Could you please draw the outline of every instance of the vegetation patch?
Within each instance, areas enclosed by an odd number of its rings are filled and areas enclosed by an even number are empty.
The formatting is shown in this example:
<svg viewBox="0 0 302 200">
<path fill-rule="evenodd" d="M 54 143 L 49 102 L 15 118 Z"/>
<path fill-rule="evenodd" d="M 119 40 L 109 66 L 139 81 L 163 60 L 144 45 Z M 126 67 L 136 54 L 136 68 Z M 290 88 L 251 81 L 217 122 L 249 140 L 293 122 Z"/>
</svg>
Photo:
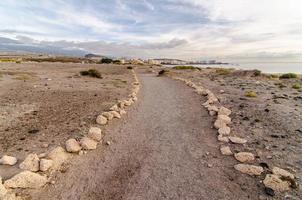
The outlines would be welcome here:
<svg viewBox="0 0 302 200">
<path fill-rule="evenodd" d="M 79 73 L 83 76 L 88 76 L 96 78 L 102 79 L 102 75 L 101 74 L 98 70 L 94 69 L 90 69 L 86 71 L 82 71 Z"/>
<path fill-rule="evenodd" d="M 25 61 L 37 62 L 41 63 L 39 62 L 53 62 L 70 63 L 79 63 L 86 62 L 91 63 L 92 61 L 88 59 L 84 58 L 68 57 L 47 57 L 45 58 L 24 58 Z"/>
<path fill-rule="evenodd" d="M 245 93 L 245 96 L 248 97 L 253 98 L 257 97 L 257 93 L 253 91 L 249 91 Z"/>
<path fill-rule="evenodd" d="M 302 88 L 302 85 L 300 84 L 293 84 L 292 87 L 293 89 L 297 89 L 298 90 Z"/>
<path fill-rule="evenodd" d="M 218 70 L 217 68 L 215 72 L 220 75 L 229 75 L 232 71 L 232 69 L 224 68 L 218 68 Z"/>
<path fill-rule="evenodd" d="M 164 70 L 159 71 L 158 76 L 163 76 L 169 73 L 169 71 L 165 69 L 162 69 Z"/>
<path fill-rule="evenodd" d="M 293 73 L 285 73 L 287 74 L 283 74 L 278 78 L 283 79 L 287 79 L 296 78 L 299 76 L 297 74 Z"/>
<path fill-rule="evenodd" d="M 288 87 L 284 84 L 282 83 L 276 83 L 274 84 L 280 88 L 280 89 Z"/>
<path fill-rule="evenodd" d="M 260 70 L 254 70 L 253 76 L 260 76 L 262 73 Z"/>
<path fill-rule="evenodd" d="M 101 59 L 100 63 L 104 64 L 108 64 L 113 63 L 113 59 L 108 58 L 105 58 Z"/>
<path fill-rule="evenodd" d="M 173 67 L 173 69 L 178 70 L 193 70 L 197 69 L 198 70 L 202 70 L 200 68 L 192 66 L 177 66 Z"/>
<path fill-rule="evenodd" d="M 129 66 L 126 68 L 132 70 L 134 68 L 131 66 Z"/>
<path fill-rule="evenodd" d="M 0 58 L 0 62 L 15 62 L 18 60 L 14 58 L 10 58 L 4 57 L 6 58 Z"/>
</svg>

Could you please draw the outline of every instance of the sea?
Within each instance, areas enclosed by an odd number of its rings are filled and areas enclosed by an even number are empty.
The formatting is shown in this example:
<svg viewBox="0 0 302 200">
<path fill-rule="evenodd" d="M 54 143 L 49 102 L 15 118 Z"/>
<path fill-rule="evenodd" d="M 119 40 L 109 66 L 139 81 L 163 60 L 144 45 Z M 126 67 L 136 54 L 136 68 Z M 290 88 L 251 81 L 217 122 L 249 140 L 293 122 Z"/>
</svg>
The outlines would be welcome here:
<svg viewBox="0 0 302 200">
<path fill-rule="evenodd" d="M 247 70 L 257 69 L 262 71 L 264 73 L 275 73 L 279 74 L 284 73 L 293 73 L 302 74 L 302 62 L 263 62 L 265 63 L 257 62 L 252 62 L 248 63 L 246 62 L 244 63 L 228 64 L 214 65 L 216 64 L 208 65 L 193 65 L 189 64 L 187 65 L 203 68 L 209 67 L 226 68 L 231 68 Z M 173 67 L 170 65 L 166 65 L 171 67 Z"/>
</svg>

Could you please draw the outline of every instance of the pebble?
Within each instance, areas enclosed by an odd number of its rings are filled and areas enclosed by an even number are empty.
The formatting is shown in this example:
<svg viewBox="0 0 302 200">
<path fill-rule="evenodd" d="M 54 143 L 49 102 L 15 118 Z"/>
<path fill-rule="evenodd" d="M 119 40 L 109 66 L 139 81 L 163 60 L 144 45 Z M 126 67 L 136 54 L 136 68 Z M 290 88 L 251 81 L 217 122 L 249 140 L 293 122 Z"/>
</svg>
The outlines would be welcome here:
<svg viewBox="0 0 302 200">
<path fill-rule="evenodd" d="M 229 146 L 222 146 L 221 145 L 220 150 L 223 155 L 232 155 L 233 154 Z"/>
<path fill-rule="evenodd" d="M 257 176 L 262 174 L 264 170 L 262 167 L 253 165 L 243 164 L 238 164 L 233 167 L 236 169 L 236 170 L 241 172 L 242 173 L 250 175 L 257 175 Z"/>
<path fill-rule="evenodd" d="M 91 127 L 88 132 L 88 137 L 94 140 L 99 142 L 100 141 L 102 140 L 102 132 L 100 128 L 96 127 Z"/>
<path fill-rule="evenodd" d="M 248 141 L 247 140 L 242 138 L 231 136 L 229 138 L 232 143 L 239 144 L 244 144 Z"/>
<path fill-rule="evenodd" d="M 229 135 L 231 131 L 230 127 L 226 126 L 224 126 L 218 129 L 219 136 L 220 135 L 225 136 Z"/>
<path fill-rule="evenodd" d="M 72 153 L 76 153 L 80 151 L 81 149 L 81 148 L 80 144 L 76 140 L 72 138 L 73 139 L 68 139 L 65 144 L 65 145 L 67 152 Z"/>
<path fill-rule="evenodd" d="M 25 159 L 19 166 L 20 169 L 27 170 L 34 172 L 40 171 L 39 170 L 39 164 L 40 160 L 37 154 L 29 154 Z"/>
<path fill-rule="evenodd" d="M 249 152 L 241 152 L 234 154 L 234 156 L 238 161 L 243 162 L 250 162 L 254 160 L 255 160 L 255 158 L 254 154 L 253 154 Z"/>
<path fill-rule="evenodd" d="M 97 124 L 103 125 L 107 124 L 108 121 L 107 118 L 101 115 L 99 115 L 96 120 Z"/>
<path fill-rule="evenodd" d="M 81 145 L 84 150 L 92 150 L 97 148 L 97 142 L 87 137 L 83 137 L 80 142 Z"/>
<path fill-rule="evenodd" d="M 4 165 L 8 165 L 12 166 L 16 164 L 17 162 L 17 158 L 15 157 L 10 156 L 6 155 L 4 155 L 0 160 L 0 164 Z"/>
</svg>

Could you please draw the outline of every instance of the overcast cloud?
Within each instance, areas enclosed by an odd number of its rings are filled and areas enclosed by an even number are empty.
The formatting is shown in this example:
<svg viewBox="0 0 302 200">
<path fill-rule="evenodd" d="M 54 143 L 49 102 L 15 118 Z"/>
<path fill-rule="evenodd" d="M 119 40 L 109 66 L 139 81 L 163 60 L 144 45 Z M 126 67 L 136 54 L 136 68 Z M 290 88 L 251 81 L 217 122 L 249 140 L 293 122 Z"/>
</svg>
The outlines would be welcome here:
<svg viewBox="0 0 302 200">
<path fill-rule="evenodd" d="M 210 58 L 227 59 L 264 57 L 268 59 L 302 60 L 302 14 L 300 10 L 302 6 L 302 0 L 134 0 L 54 0 L 50 1 L 30 0 L 0 0 L 0 37 L 17 40 L 24 45 L 33 46 L 41 49 L 46 46 L 79 53 L 90 52 L 104 55 L 136 57 L 169 57 L 185 59 L 203 59 Z M 8 50 L 3 38 L 0 42 L 0 51 Z"/>
</svg>

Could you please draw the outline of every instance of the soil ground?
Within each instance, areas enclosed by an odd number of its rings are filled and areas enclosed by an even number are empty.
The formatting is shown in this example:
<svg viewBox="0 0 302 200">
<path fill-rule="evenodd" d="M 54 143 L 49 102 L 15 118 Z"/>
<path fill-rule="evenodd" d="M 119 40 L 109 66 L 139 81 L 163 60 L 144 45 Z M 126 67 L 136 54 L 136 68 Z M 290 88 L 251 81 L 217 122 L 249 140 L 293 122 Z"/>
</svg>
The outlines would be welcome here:
<svg viewBox="0 0 302 200">
<path fill-rule="evenodd" d="M 130 93 L 132 78 L 131 72 L 125 66 L 111 65 L 75 64 L 49 63 L 24 63 L 20 64 L 12 63 L 0 63 L 0 155 L 8 154 L 22 160 L 24 156 L 32 152 L 38 153 L 42 153 L 54 147 L 64 143 L 68 138 L 72 137 L 77 138 L 86 133 L 91 124 L 95 123 L 96 115 L 109 108 L 116 100 L 125 98 Z M 79 76 L 79 71 L 95 68 L 101 72 L 103 79 Z M 0 166 L 0 176 L 7 178 L 16 173 L 17 167 Z"/>
</svg>

